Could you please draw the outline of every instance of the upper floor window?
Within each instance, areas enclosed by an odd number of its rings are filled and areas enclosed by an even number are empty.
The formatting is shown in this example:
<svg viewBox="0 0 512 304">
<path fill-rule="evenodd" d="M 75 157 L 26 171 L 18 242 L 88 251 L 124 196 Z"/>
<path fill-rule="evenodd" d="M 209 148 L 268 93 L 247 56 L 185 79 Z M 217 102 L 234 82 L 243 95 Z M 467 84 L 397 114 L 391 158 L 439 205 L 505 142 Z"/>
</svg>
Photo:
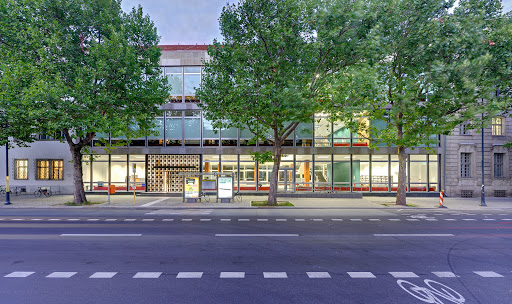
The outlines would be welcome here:
<svg viewBox="0 0 512 304">
<path fill-rule="evenodd" d="M 492 135 L 497 135 L 499 136 L 504 135 L 503 125 L 504 123 L 504 119 L 501 117 L 495 117 L 497 118 L 492 118 Z"/>
<path fill-rule="evenodd" d="M 470 135 L 470 134 L 469 130 L 468 125 L 467 123 L 464 123 L 460 125 L 460 127 L 459 134 L 462 135 Z"/>
<path fill-rule="evenodd" d="M 36 179 L 41 180 L 63 180 L 63 160 L 38 159 L 36 162 L 37 166 Z"/>
<path fill-rule="evenodd" d="M 15 169 L 14 179 L 19 180 L 27 180 L 28 178 L 28 159 L 15 159 L 14 169 Z"/>
<path fill-rule="evenodd" d="M 495 153 L 494 156 L 494 177 L 499 178 L 505 177 L 504 176 L 504 153 Z"/>
<path fill-rule="evenodd" d="M 471 153 L 461 153 L 461 177 L 467 178 L 471 177 Z"/>
</svg>

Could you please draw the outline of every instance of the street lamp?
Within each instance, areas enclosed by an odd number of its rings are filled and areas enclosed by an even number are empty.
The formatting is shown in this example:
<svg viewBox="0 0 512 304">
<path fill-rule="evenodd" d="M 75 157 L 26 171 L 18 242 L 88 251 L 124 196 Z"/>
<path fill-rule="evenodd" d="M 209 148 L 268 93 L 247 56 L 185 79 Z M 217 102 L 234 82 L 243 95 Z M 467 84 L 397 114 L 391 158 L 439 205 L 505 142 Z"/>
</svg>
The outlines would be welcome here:
<svg viewBox="0 0 512 304">
<path fill-rule="evenodd" d="M 8 155 L 9 143 L 8 136 L 6 139 L 6 147 L 5 145 L 6 151 L 6 196 L 6 200 L 4 204 L 5 205 L 11 205 L 10 198 L 9 178 L 9 159 Z M 7 132 L 8 125 L 7 114 L 8 113 L 4 112 L 5 122 L 5 129 Z"/>
<path fill-rule="evenodd" d="M 483 123 L 484 115 L 482 112 L 482 122 L 481 135 L 482 155 L 482 176 L 481 195 L 481 202 L 480 206 L 487 206 L 485 202 L 485 194 L 484 175 L 484 130 Z"/>
</svg>

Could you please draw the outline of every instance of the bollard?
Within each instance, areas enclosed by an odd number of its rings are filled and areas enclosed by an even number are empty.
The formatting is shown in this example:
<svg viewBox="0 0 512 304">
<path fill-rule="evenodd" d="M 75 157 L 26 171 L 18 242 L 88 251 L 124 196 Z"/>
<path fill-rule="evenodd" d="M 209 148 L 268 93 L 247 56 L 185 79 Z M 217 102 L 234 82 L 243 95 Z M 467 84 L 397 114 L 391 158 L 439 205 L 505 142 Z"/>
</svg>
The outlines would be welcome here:
<svg viewBox="0 0 512 304">
<path fill-rule="evenodd" d="M 448 208 L 443 205 L 444 190 L 441 190 L 440 193 L 440 199 L 438 208 Z"/>
</svg>

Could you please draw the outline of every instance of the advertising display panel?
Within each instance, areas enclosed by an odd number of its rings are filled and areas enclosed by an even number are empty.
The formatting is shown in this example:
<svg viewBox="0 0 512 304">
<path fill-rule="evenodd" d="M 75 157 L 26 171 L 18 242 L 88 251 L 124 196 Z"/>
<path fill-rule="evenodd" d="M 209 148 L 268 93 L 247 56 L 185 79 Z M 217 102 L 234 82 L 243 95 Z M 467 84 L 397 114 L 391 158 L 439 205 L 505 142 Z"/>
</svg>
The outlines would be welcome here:
<svg viewBox="0 0 512 304">
<path fill-rule="evenodd" d="M 185 177 L 184 180 L 184 190 L 185 188 L 184 194 L 185 198 L 199 198 L 199 177 Z"/>
<path fill-rule="evenodd" d="M 219 176 L 218 179 L 218 192 L 217 197 L 221 199 L 231 199 L 233 196 L 233 180 L 232 176 L 227 176 L 229 177 L 223 176 Z"/>
</svg>

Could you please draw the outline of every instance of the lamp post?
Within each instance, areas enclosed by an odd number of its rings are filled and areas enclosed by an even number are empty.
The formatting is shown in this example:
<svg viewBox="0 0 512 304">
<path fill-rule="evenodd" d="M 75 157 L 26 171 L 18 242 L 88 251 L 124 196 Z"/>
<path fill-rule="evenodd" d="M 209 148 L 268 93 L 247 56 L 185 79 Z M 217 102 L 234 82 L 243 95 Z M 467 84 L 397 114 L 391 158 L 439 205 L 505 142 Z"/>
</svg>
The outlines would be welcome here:
<svg viewBox="0 0 512 304">
<path fill-rule="evenodd" d="M 6 159 L 5 157 L 6 163 L 6 200 L 4 204 L 5 205 L 11 205 L 10 198 L 9 178 L 9 160 L 8 153 L 9 145 L 8 136 L 7 138 L 5 147 L 6 149 Z M 3 113 L 6 120 L 5 125 L 5 130 L 7 131 L 8 124 L 7 119 L 7 113 L 3 112 L 5 113 Z"/>
<path fill-rule="evenodd" d="M 483 121 L 484 115 L 482 112 L 482 125 L 481 134 L 482 154 L 482 163 L 481 167 L 482 171 L 482 176 L 481 195 L 481 201 L 480 206 L 487 206 L 485 202 L 485 193 L 484 174 L 484 132 Z"/>
</svg>

